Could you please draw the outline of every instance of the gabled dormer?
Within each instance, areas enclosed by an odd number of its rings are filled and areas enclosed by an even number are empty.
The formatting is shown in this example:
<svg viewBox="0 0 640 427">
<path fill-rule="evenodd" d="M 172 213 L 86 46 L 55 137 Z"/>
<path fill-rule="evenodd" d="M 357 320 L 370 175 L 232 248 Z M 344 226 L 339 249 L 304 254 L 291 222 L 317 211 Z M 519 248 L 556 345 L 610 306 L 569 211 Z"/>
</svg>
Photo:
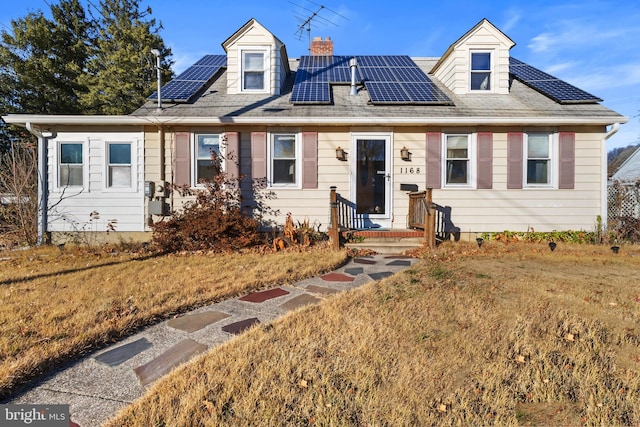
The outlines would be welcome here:
<svg viewBox="0 0 640 427">
<path fill-rule="evenodd" d="M 456 94 L 483 93 L 492 93 L 507 94 L 509 90 L 509 50 L 516 44 L 485 18 L 450 46 L 434 67 L 431 72 L 452 91 Z"/>
<path fill-rule="evenodd" d="M 255 19 L 251 19 L 225 41 L 222 45 L 227 54 L 227 94 L 257 94 L 276 95 L 280 94 L 285 80 L 290 71 L 285 45 Z"/>
</svg>

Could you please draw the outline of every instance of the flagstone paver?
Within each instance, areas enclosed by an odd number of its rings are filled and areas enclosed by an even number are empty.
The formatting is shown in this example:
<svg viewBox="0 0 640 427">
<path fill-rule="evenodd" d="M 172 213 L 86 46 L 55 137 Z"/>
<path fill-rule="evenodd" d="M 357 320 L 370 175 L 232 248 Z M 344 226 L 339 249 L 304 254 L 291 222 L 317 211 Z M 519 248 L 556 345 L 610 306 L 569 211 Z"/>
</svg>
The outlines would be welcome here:
<svg viewBox="0 0 640 427">
<path fill-rule="evenodd" d="M 362 267 L 356 267 L 354 268 L 347 268 L 343 271 L 345 271 L 345 273 L 355 276 L 364 272 L 364 268 Z"/>
<path fill-rule="evenodd" d="M 395 273 L 391 272 L 380 272 L 376 273 L 370 273 L 369 276 L 372 279 L 376 281 L 381 280 L 388 277 L 392 276 Z"/>
<path fill-rule="evenodd" d="M 259 292 L 255 292 L 239 298 L 240 301 L 259 303 L 263 302 L 270 299 L 289 294 L 289 292 L 280 288 L 275 288 L 264 291 Z"/>
<path fill-rule="evenodd" d="M 96 356 L 95 360 L 111 367 L 119 365 L 123 363 L 139 353 L 152 347 L 152 344 L 145 338 L 141 338 L 137 340 L 127 344 L 120 346 Z"/>
<path fill-rule="evenodd" d="M 203 328 L 211 324 L 231 316 L 229 314 L 218 311 L 206 311 L 202 312 L 183 316 L 168 321 L 168 326 L 187 332 L 194 332 Z"/>
<path fill-rule="evenodd" d="M 411 262 L 407 260 L 396 260 L 385 264 L 388 266 L 411 266 Z"/>
<path fill-rule="evenodd" d="M 321 301 L 320 299 L 314 296 L 307 294 L 301 294 L 280 305 L 280 309 L 281 308 L 288 311 L 296 309 L 300 307 L 308 305 L 315 304 Z"/>
<path fill-rule="evenodd" d="M 340 290 L 321 286 L 313 285 L 309 285 L 305 288 L 310 292 L 320 294 L 332 294 L 340 292 Z"/>
<path fill-rule="evenodd" d="M 373 265 L 377 263 L 375 260 L 369 259 L 359 258 L 355 258 L 353 261 L 354 263 L 361 264 Z"/>
<path fill-rule="evenodd" d="M 223 327 L 222 326 L 222 330 L 230 334 L 237 335 L 243 332 L 253 326 L 260 323 L 259 319 L 255 317 L 232 323 Z"/>
<path fill-rule="evenodd" d="M 341 282 L 351 282 L 355 281 L 353 276 L 345 275 L 346 274 L 332 272 L 328 274 L 321 276 L 321 279 L 326 281 Z"/>
<path fill-rule="evenodd" d="M 171 371 L 175 367 L 189 360 L 194 356 L 207 350 L 207 346 L 191 339 L 184 339 L 160 355 L 149 362 L 134 369 L 134 371 L 139 379 L 141 385 L 145 386 Z"/>
</svg>

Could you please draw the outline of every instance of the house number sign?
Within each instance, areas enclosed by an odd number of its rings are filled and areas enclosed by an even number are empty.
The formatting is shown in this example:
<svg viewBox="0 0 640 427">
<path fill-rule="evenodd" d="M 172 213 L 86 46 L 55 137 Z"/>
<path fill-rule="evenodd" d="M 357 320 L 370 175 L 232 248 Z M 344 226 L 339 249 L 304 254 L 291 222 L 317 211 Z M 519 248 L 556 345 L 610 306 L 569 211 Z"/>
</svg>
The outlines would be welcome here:
<svg viewBox="0 0 640 427">
<path fill-rule="evenodd" d="M 400 169 L 400 173 L 403 174 L 420 174 L 422 171 L 420 167 L 401 167 Z"/>
</svg>

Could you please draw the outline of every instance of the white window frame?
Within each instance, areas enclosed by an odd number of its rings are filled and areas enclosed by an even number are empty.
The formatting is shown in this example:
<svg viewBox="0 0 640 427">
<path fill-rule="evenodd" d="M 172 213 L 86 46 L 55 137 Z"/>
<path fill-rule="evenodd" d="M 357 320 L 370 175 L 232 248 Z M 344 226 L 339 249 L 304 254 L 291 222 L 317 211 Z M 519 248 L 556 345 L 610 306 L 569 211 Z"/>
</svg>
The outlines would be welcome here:
<svg viewBox="0 0 640 427">
<path fill-rule="evenodd" d="M 268 186 L 271 188 L 286 189 L 302 189 L 302 154 L 301 133 L 298 131 L 286 131 L 273 131 L 268 133 L 267 162 L 267 166 Z M 279 135 L 292 135 L 296 138 L 294 143 L 295 151 L 295 183 L 274 183 L 273 175 L 274 173 L 274 161 L 276 160 L 274 156 L 274 147 L 275 137 Z"/>
<path fill-rule="evenodd" d="M 271 77 L 271 73 L 270 46 L 243 46 L 238 48 L 238 61 L 239 65 L 238 82 L 238 91 L 241 93 L 270 93 Z M 263 57 L 264 88 L 260 89 L 248 89 L 244 87 L 245 75 L 245 53 L 261 53 Z"/>
<path fill-rule="evenodd" d="M 198 162 L 199 158 L 198 147 L 198 142 L 199 136 L 217 135 L 219 139 L 218 144 L 218 149 L 220 160 L 221 172 L 224 172 L 226 168 L 225 163 L 226 145 L 224 139 L 224 132 L 220 131 L 198 131 L 191 133 L 191 176 L 190 178 L 192 187 L 205 187 L 202 183 L 198 182 Z"/>
<path fill-rule="evenodd" d="M 477 140 L 476 133 L 462 132 L 443 132 L 442 137 L 442 153 L 441 166 L 442 173 L 441 180 L 443 188 L 452 189 L 473 189 L 477 188 L 477 152 L 476 148 Z M 467 183 L 447 183 L 447 162 L 448 158 L 447 153 L 447 140 L 449 136 L 458 137 L 463 136 L 467 136 Z"/>
<path fill-rule="evenodd" d="M 138 159 L 137 146 L 137 142 L 131 139 L 125 140 L 111 140 L 111 139 L 104 142 L 104 179 L 103 181 L 104 191 L 109 192 L 133 192 L 137 191 L 138 182 L 137 175 L 137 163 Z M 130 186 L 113 186 L 109 184 L 111 176 L 110 166 L 112 166 L 110 162 L 109 148 L 111 144 L 127 144 L 130 146 L 131 154 L 131 161 L 129 165 L 130 169 Z M 122 166 L 125 164 L 113 164 Z"/>
<path fill-rule="evenodd" d="M 481 50 L 470 50 L 469 55 L 469 77 L 468 86 L 470 92 L 479 93 L 490 93 L 495 92 L 495 58 L 495 54 L 493 50 L 487 49 L 483 49 Z M 489 66 L 489 70 L 473 70 L 473 54 L 489 54 L 490 56 Z M 474 89 L 472 86 L 472 75 L 481 73 L 489 73 L 489 81 L 488 79 L 489 89 Z"/>
<path fill-rule="evenodd" d="M 82 141 L 62 140 L 60 141 L 56 141 L 56 152 L 55 164 L 56 164 L 54 180 L 54 188 L 57 190 L 62 190 L 66 188 L 73 189 L 75 190 L 88 188 L 88 181 L 89 177 L 88 170 L 88 145 L 87 141 Z M 61 148 L 63 144 L 78 144 L 82 146 L 82 185 L 60 185 L 60 181 L 61 175 L 60 171 L 62 163 Z"/>
<path fill-rule="evenodd" d="M 558 171 L 559 163 L 558 140 L 558 135 L 556 132 L 542 131 L 530 131 L 524 132 L 523 143 L 523 188 L 532 189 L 551 189 L 558 188 Z M 548 182 L 543 184 L 533 183 L 528 183 L 528 150 L 529 136 L 532 135 L 545 135 L 548 137 L 549 151 L 549 157 Z"/>
</svg>

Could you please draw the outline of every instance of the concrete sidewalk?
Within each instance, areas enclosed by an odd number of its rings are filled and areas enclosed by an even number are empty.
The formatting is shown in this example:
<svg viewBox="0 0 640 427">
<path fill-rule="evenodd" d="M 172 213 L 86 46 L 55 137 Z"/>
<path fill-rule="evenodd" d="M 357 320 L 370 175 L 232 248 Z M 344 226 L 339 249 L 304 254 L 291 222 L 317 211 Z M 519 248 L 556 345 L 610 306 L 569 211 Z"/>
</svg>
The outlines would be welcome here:
<svg viewBox="0 0 640 427">
<path fill-rule="evenodd" d="M 333 294 L 358 287 L 368 282 L 380 280 L 410 267 L 416 260 L 406 256 L 376 255 L 351 259 L 347 264 L 330 273 L 285 286 L 257 292 L 204 307 L 150 327 L 122 341 L 88 356 L 36 383 L 28 390 L 4 403 L 25 404 L 70 404 L 71 421 L 83 427 L 98 426 L 126 405 L 143 395 L 147 386 L 168 373 L 175 367 L 216 346 L 256 324 L 267 323 L 291 310 L 310 304 L 314 304 Z"/>
</svg>

